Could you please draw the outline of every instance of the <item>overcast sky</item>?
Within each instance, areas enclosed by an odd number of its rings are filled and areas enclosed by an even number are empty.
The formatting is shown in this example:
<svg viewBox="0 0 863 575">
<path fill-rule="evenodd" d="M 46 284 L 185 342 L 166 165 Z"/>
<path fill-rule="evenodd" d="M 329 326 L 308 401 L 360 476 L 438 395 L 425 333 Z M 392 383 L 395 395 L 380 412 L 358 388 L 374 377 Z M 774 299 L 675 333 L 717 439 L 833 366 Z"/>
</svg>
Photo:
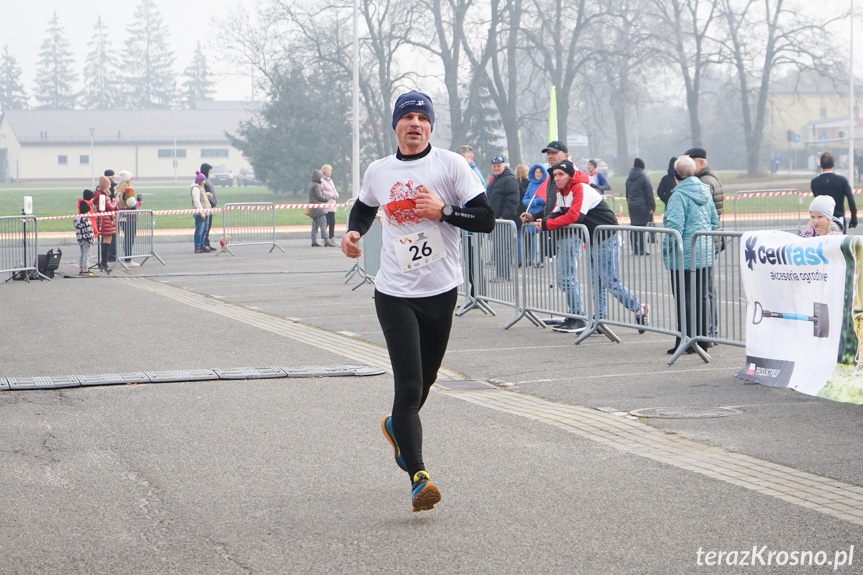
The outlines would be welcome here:
<svg viewBox="0 0 863 575">
<path fill-rule="evenodd" d="M 19 0 L 2 0 L 4 7 L 0 12 L 0 49 L 5 43 L 21 66 L 24 86 L 33 105 L 33 84 L 40 46 L 45 38 L 49 21 L 56 10 L 76 59 L 76 70 L 80 81 L 94 23 L 99 15 L 110 29 L 109 36 L 112 47 L 119 53 L 123 46 L 123 37 L 139 0 Z M 237 75 L 235 70 L 225 70 L 218 58 L 222 36 L 213 24 L 215 19 L 224 20 L 242 4 L 247 11 L 253 11 L 258 0 L 155 0 L 169 30 L 169 45 L 174 52 L 178 86 L 182 85 L 182 71 L 189 65 L 197 41 L 201 40 L 216 86 L 216 99 L 227 100 L 249 99 L 251 94 L 251 79 Z M 820 0 L 817 5 L 820 15 L 836 14 L 848 10 L 851 0 Z M 863 73 L 863 23 L 855 29 L 855 70 L 859 78 Z M 837 35 L 841 45 L 848 47 L 849 27 L 847 20 L 834 26 L 832 32 Z M 858 22 L 863 22 L 863 0 L 855 0 Z M 809 0 L 801 0 L 810 10 Z"/>
<path fill-rule="evenodd" d="M 126 26 L 131 22 L 138 0 L 22 0 L 1 0 L 4 7 L 0 12 L 0 48 L 7 43 L 11 53 L 21 65 L 24 86 L 32 104 L 33 85 L 40 47 L 46 36 L 49 21 L 56 10 L 76 60 L 76 73 L 81 81 L 84 60 L 89 50 L 87 44 L 93 33 L 93 26 L 100 14 L 109 31 L 108 37 L 114 50 L 118 53 L 122 49 Z M 247 99 L 250 95 L 250 79 L 218 74 L 216 42 L 222 37 L 212 26 L 213 18 L 226 19 L 230 12 L 235 12 L 241 0 L 155 0 L 169 31 L 168 35 L 170 48 L 174 51 L 178 86 L 182 84 L 182 71 L 190 64 L 197 40 L 201 40 L 211 71 L 217 84 L 217 99 Z M 242 4 L 251 10 L 255 4 L 254 0 L 244 0 Z"/>
</svg>

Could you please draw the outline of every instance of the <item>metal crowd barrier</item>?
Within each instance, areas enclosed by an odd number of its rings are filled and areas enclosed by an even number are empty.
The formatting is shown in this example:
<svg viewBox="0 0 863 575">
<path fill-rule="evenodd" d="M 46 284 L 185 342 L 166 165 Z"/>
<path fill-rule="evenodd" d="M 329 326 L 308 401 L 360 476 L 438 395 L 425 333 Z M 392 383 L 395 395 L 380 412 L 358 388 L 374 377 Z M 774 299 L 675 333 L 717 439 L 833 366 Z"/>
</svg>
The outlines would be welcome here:
<svg viewBox="0 0 863 575">
<path fill-rule="evenodd" d="M 138 259 L 143 260 L 138 263 L 143 266 L 150 257 L 155 257 L 162 265 L 166 264 L 154 250 L 154 236 L 155 222 L 153 210 L 121 210 L 116 213 L 116 231 L 113 241 L 116 245 L 117 260 L 110 265 L 109 270 L 119 265 L 128 271 L 127 263 Z"/>
<path fill-rule="evenodd" d="M 586 226 L 581 225 L 571 225 L 548 232 L 531 232 L 531 227 L 523 226 L 521 231 L 522 253 L 521 279 L 522 283 L 517 320 L 526 317 L 537 326 L 546 327 L 546 323 L 536 315 L 540 313 L 582 319 L 589 323 L 593 307 L 592 285 L 589 279 L 589 260 L 590 240 Z"/>
<path fill-rule="evenodd" d="M 347 274 L 346 284 L 355 275 L 359 275 L 362 281 L 352 288 L 352 292 L 367 283 L 374 284 L 376 276 L 380 269 L 381 252 L 383 243 L 383 224 L 380 217 L 376 217 L 368 231 L 361 237 L 360 244 L 362 251 L 362 263 L 357 262 Z"/>
<path fill-rule="evenodd" d="M 6 282 L 20 275 L 28 282 L 30 278 L 50 280 L 49 278 L 38 272 L 38 228 L 35 216 L 6 216 L 0 218 L 0 273 L 11 273 Z"/>
<path fill-rule="evenodd" d="M 593 295 L 593 322 L 574 343 L 579 343 L 596 331 L 600 331 L 613 341 L 620 342 L 620 338 L 611 328 L 615 326 L 667 334 L 680 339 L 682 346 L 685 339 L 684 330 L 678 326 L 677 317 L 681 318 L 681 326 L 685 326 L 686 309 L 683 298 L 675 299 L 673 293 L 682 289 L 682 274 L 672 274 L 666 269 L 665 257 L 674 257 L 683 262 L 682 238 L 676 230 L 639 226 L 599 226 L 595 229 L 590 254 L 590 270 Z M 643 304 L 650 307 L 649 325 L 643 325 L 636 320 Z M 647 241 L 651 233 L 657 243 Z"/>
<path fill-rule="evenodd" d="M 798 232 L 804 222 L 801 219 L 801 197 L 797 189 L 773 189 L 769 190 L 746 190 L 737 192 L 733 197 L 732 206 L 731 222 L 727 222 L 728 218 L 724 218 L 726 226 L 736 231 L 761 230 L 775 229 Z"/>
<path fill-rule="evenodd" d="M 476 305 L 468 307 L 463 305 L 457 315 L 462 315 L 474 307 L 480 307 L 483 311 L 490 310 L 488 303 L 496 303 L 514 308 L 513 314 L 506 323 L 505 328 L 509 328 L 524 315 L 519 310 L 520 288 L 518 269 L 516 223 L 508 220 L 496 220 L 495 228 L 488 234 L 472 234 L 471 239 L 471 252 L 472 266 L 467 272 L 472 279 L 473 299 Z"/>
<path fill-rule="evenodd" d="M 694 233 L 691 268 L 694 268 L 695 248 L 701 238 L 707 236 L 717 252 L 711 269 L 696 270 L 691 279 L 694 291 L 689 303 L 686 341 L 669 361 L 670 366 L 686 349 L 690 347 L 700 355 L 705 362 L 709 362 L 710 356 L 702 350 L 713 345 L 721 344 L 745 347 L 746 323 L 746 299 L 740 272 L 740 240 L 742 232 L 713 231 Z M 707 290 L 705 298 L 696 297 L 700 286 Z"/>
<path fill-rule="evenodd" d="M 231 248 L 237 246 L 260 245 L 271 245 L 270 253 L 277 247 L 282 253 L 286 253 L 276 242 L 275 208 L 273 203 L 241 203 L 225 204 L 222 209 L 223 221 L 223 237 L 228 239 L 221 250 L 216 254 L 217 256 L 226 251 L 235 255 Z"/>
<path fill-rule="evenodd" d="M 475 234 L 460 229 L 460 261 L 463 279 L 462 283 L 457 292 L 460 297 L 464 298 L 462 303 L 457 310 L 455 314 L 458 318 L 472 309 L 477 308 L 487 314 L 494 316 L 496 315 L 493 309 L 484 302 L 476 297 L 476 291 L 474 287 L 474 273 L 480 273 L 481 271 L 473 265 L 478 253 L 475 247 Z"/>
</svg>

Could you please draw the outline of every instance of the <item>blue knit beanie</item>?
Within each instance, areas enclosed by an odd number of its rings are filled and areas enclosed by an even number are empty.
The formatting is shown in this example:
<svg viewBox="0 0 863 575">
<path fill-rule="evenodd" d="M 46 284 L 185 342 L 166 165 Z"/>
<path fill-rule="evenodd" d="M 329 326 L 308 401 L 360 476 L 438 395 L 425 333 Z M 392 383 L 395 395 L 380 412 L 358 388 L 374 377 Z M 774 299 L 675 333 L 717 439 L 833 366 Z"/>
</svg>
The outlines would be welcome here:
<svg viewBox="0 0 863 575">
<path fill-rule="evenodd" d="M 432 130 L 434 126 L 434 110 L 431 98 L 426 94 L 416 91 L 410 91 L 399 96 L 396 101 L 394 107 L 392 125 L 394 130 L 398 121 L 405 115 L 409 113 L 414 112 L 422 114 L 428 118 L 430 122 Z"/>
</svg>

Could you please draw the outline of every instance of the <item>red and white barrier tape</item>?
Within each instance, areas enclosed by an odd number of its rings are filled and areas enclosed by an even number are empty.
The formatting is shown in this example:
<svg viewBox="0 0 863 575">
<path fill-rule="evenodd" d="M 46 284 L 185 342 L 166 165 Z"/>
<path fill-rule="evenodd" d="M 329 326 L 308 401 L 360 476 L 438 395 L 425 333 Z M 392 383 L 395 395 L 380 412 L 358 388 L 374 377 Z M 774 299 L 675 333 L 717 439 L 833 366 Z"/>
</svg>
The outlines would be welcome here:
<svg viewBox="0 0 863 575">
<path fill-rule="evenodd" d="M 253 210 L 286 209 L 323 208 L 338 207 L 345 207 L 348 205 L 344 203 L 340 204 L 284 204 L 268 206 L 250 205 L 238 205 L 229 207 L 229 211 L 238 210 Z M 199 210 L 190 209 L 184 210 L 160 210 L 150 212 L 154 215 L 180 215 L 199 214 L 208 215 L 224 211 L 225 208 L 211 208 L 213 209 Z M 34 218 L 39 221 L 50 220 L 71 219 L 79 214 L 41 217 Z M 98 213 L 83 214 L 88 217 L 101 217 L 110 216 L 118 212 L 98 212 Z M 131 210 L 120 210 L 119 212 L 128 213 L 134 212 Z"/>
</svg>

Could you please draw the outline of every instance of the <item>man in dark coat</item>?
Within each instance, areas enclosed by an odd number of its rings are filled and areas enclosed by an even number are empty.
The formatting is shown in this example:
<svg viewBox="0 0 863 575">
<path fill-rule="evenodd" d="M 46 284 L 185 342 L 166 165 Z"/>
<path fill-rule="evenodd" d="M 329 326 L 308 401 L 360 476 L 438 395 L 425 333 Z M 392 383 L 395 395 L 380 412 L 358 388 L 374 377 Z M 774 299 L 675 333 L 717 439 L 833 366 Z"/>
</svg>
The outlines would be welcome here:
<svg viewBox="0 0 863 575">
<path fill-rule="evenodd" d="M 686 151 L 685 155 L 689 156 L 695 160 L 697 172 L 695 176 L 710 187 L 713 201 L 720 220 L 718 231 L 722 231 L 724 225 L 722 221 L 724 197 L 721 182 L 712 170 L 706 160 L 707 153 L 703 148 L 695 147 Z M 709 337 L 717 337 L 716 328 L 718 324 L 717 293 L 712 274 L 707 280 L 709 315 Z M 725 247 L 724 238 L 714 237 L 714 243 L 717 256 Z M 703 346 L 712 347 L 714 343 L 706 342 Z"/>
<path fill-rule="evenodd" d="M 496 220 L 507 220 L 515 223 L 518 216 L 518 208 L 520 201 L 518 181 L 502 156 L 497 156 L 492 161 L 492 170 L 494 177 L 486 191 L 489 201 L 493 209 Z M 498 280 L 510 280 L 510 268 L 509 264 L 510 250 L 509 241 L 497 232 L 496 237 L 500 240 L 495 247 L 495 257 Z"/>
<path fill-rule="evenodd" d="M 825 152 L 821 155 L 820 162 L 822 173 L 811 181 L 811 189 L 814 196 L 828 195 L 835 200 L 834 217 L 843 223 L 843 232 L 847 232 L 847 228 L 855 228 L 857 224 L 857 211 L 850 184 L 846 178 L 833 172 L 834 164 L 834 156 L 829 152 Z M 845 219 L 845 201 L 846 197 L 851 215 L 850 220 Z"/>
<path fill-rule="evenodd" d="M 634 164 L 625 183 L 626 198 L 628 205 L 631 226 L 646 226 L 652 219 L 655 208 L 655 203 L 652 185 L 645 172 L 645 164 L 643 160 L 635 157 Z M 650 255 L 645 249 L 644 233 L 632 233 L 631 238 L 634 255 Z"/>
<path fill-rule="evenodd" d="M 200 169 L 200 173 L 204 175 L 207 179 L 205 181 L 205 191 L 210 204 L 209 208 L 215 208 L 217 205 L 217 199 L 214 187 L 209 179 L 212 166 L 207 163 L 202 163 Z M 209 234 L 212 223 L 213 216 L 212 212 L 206 216 L 205 220 L 203 238 L 203 245 L 211 249 L 215 249 L 210 245 Z"/>
</svg>

